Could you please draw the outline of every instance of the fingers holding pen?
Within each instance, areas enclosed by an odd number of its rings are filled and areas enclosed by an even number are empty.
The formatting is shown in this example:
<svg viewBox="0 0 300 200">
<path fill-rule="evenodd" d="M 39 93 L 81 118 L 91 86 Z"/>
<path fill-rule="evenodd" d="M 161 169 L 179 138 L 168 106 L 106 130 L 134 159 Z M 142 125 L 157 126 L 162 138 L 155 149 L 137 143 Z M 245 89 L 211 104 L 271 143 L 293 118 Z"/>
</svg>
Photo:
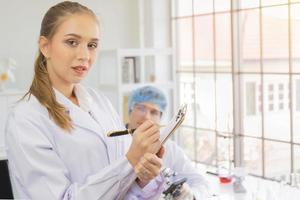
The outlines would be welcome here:
<svg viewBox="0 0 300 200">
<path fill-rule="evenodd" d="M 140 146 L 141 149 L 142 147 L 142 151 L 147 152 L 147 151 L 151 146 L 159 141 L 160 136 L 159 125 L 149 120 L 146 120 L 142 125 L 137 128 L 133 135 L 133 142 Z M 157 152 L 153 152 L 151 153 L 155 153 Z M 157 150 L 158 152 L 158 149 Z"/>
<path fill-rule="evenodd" d="M 160 126 L 152 121 L 150 120 L 148 120 L 146 121 L 137 128 L 134 133 L 133 136 L 148 137 L 152 136 L 153 135 L 158 133 L 159 135 L 159 132 Z"/>
</svg>

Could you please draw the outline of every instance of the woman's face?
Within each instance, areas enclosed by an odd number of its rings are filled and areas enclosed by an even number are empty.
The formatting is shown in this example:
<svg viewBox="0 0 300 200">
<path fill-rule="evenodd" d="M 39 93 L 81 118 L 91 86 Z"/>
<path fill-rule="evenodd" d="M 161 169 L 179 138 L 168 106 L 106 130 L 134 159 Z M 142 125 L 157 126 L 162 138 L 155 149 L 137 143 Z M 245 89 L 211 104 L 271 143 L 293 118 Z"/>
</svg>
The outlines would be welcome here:
<svg viewBox="0 0 300 200">
<path fill-rule="evenodd" d="M 46 50 L 44 55 L 48 58 L 47 61 L 47 68 L 52 84 L 59 87 L 64 86 L 71 86 L 76 83 L 79 83 L 87 74 L 95 60 L 96 59 L 99 39 L 99 27 L 97 21 L 91 16 L 87 14 L 83 14 L 79 15 L 74 15 L 67 17 L 57 29 L 53 36 L 51 40 L 47 42 L 44 46 L 46 46 Z"/>
</svg>

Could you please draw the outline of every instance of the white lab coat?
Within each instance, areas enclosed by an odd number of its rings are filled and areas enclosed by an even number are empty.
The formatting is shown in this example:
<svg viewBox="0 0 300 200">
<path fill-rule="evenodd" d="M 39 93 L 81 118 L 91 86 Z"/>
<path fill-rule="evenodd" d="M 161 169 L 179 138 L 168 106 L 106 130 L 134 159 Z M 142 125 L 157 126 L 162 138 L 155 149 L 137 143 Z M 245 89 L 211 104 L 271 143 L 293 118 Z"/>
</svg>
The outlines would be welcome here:
<svg viewBox="0 0 300 200">
<path fill-rule="evenodd" d="M 29 100 L 23 100 L 17 104 L 9 116 L 6 128 L 6 143 L 8 148 L 7 152 L 11 177 L 14 187 L 14 194 L 16 198 L 33 199 L 82 199 L 86 200 L 101 199 L 105 200 L 122 199 L 127 195 L 132 196 L 130 193 L 142 195 L 145 191 L 141 189 L 134 184 L 136 177 L 132 168 L 125 156 L 131 141 L 130 136 L 108 138 L 104 135 L 109 131 L 123 129 L 124 127 L 120 119 L 108 100 L 103 95 L 79 85 L 74 89 L 79 101 L 80 107 L 74 104 L 59 92 L 55 90 L 56 98 L 58 102 L 65 106 L 72 120 L 74 128 L 71 133 L 66 132 L 49 119 L 49 115 L 45 107 L 41 105 L 37 99 L 32 95 Z M 148 199 L 157 199 L 158 191 L 161 191 L 163 181 L 156 179 L 154 184 L 150 184 L 145 187 L 146 193 L 151 188 L 152 193 Z"/>
<path fill-rule="evenodd" d="M 201 200 L 206 199 L 206 198 L 208 194 L 208 183 L 204 177 L 200 172 L 198 168 L 197 170 L 194 165 L 181 148 L 174 142 L 170 140 L 166 142 L 165 147 L 165 154 L 163 158 L 163 166 L 169 168 L 174 171 L 178 173 L 176 177 L 177 178 L 182 178 L 186 177 L 188 186 L 190 187 L 196 199 L 197 200 Z"/>
</svg>

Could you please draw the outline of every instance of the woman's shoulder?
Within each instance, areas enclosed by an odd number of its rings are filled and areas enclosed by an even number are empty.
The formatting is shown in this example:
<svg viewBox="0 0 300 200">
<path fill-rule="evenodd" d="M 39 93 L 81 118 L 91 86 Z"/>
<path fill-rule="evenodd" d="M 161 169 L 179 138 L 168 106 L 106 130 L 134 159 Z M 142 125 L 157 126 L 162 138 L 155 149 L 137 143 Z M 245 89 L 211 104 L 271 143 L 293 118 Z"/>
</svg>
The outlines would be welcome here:
<svg viewBox="0 0 300 200">
<path fill-rule="evenodd" d="M 43 114 L 47 113 L 47 111 L 45 107 L 40 104 L 40 103 L 34 95 L 27 95 L 21 99 L 13 104 L 11 108 L 10 113 L 18 116 L 23 117 L 34 116 L 38 114 Z"/>
</svg>

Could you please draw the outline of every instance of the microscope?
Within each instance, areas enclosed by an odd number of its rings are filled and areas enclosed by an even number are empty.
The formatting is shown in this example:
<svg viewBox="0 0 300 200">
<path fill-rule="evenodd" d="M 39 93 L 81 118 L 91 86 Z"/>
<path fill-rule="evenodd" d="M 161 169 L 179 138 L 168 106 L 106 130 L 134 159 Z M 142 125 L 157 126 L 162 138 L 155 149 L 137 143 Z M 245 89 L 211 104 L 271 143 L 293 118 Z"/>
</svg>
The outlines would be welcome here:
<svg viewBox="0 0 300 200">
<path fill-rule="evenodd" d="M 162 172 L 165 178 L 165 187 L 164 185 L 165 190 L 163 192 L 163 199 L 168 200 L 173 200 L 180 196 L 182 187 L 183 185 L 187 180 L 187 178 L 176 178 L 177 173 L 173 171 L 169 168 L 165 168 Z"/>
</svg>

